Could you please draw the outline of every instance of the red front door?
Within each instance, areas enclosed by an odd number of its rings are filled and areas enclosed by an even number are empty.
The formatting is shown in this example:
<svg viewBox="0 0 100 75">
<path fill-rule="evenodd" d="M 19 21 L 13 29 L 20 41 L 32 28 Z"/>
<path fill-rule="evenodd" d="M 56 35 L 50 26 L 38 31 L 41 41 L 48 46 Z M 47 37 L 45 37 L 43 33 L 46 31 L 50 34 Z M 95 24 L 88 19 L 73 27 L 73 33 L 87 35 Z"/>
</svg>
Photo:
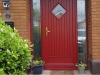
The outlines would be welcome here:
<svg viewBox="0 0 100 75">
<path fill-rule="evenodd" d="M 77 35 L 77 0 L 41 0 L 41 25 L 42 47 L 42 59 L 46 62 L 45 67 L 45 69 L 75 69 L 75 63 L 77 62 L 78 58 L 78 52 Z"/>
</svg>

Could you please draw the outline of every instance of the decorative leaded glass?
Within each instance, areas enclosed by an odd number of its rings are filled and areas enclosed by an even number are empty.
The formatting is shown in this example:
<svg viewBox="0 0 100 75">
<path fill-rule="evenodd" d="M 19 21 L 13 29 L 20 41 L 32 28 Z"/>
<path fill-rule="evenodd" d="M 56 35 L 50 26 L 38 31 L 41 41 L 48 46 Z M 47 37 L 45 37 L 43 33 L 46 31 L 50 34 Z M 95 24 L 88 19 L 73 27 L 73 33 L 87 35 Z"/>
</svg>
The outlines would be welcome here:
<svg viewBox="0 0 100 75">
<path fill-rule="evenodd" d="M 78 8 L 77 13 L 78 21 L 77 19 L 78 23 L 78 59 L 84 62 L 85 64 L 87 61 L 86 62 L 87 56 L 86 43 L 86 15 L 85 2 L 87 0 L 77 0 L 77 10 Z"/>
<path fill-rule="evenodd" d="M 66 11 L 59 3 L 52 11 L 52 12 L 59 20 L 66 12 Z"/>
<path fill-rule="evenodd" d="M 34 59 L 36 59 L 41 57 L 41 31 L 40 28 L 41 30 L 40 26 L 41 28 L 40 24 L 41 26 L 40 20 L 41 22 L 40 15 L 40 0 L 33 0 L 33 36 L 34 40 L 33 38 L 34 48 Z"/>
</svg>

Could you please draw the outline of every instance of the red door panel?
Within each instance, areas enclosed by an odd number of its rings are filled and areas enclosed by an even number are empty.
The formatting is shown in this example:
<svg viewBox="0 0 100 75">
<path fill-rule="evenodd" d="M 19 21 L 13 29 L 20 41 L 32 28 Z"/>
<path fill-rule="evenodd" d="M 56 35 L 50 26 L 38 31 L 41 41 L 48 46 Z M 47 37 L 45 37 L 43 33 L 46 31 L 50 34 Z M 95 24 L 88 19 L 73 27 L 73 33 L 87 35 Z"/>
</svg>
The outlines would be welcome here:
<svg viewBox="0 0 100 75">
<path fill-rule="evenodd" d="M 45 62 L 46 62 L 45 69 L 75 69 L 75 63 L 77 62 L 78 58 L 78 53 L 77 36 L 77 11 L 76 13 L 77 9 L 76 10 L 77 6 L 76 5 L 77 1 L 75 0 L 41 0 L 41 25 L 42 47 L 42 57 Z M 66 11 L 61 18 L 58 19 L 52 12 L 52 11 L 59 3 Z M 47 29 L 47 34 L 46 32 Z M 59 8 L 60 10 L 60 7 Z"/>
</svg>

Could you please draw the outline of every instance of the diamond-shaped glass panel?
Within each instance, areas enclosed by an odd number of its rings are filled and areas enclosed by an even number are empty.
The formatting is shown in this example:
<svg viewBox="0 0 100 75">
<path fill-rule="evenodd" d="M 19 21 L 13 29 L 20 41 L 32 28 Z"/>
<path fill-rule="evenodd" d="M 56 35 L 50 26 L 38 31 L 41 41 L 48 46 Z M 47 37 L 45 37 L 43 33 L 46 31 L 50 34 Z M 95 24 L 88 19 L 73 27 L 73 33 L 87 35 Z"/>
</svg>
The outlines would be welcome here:
<svg viewBox="0 0 100 75">
<path fill-rule="evenodd" d="M 52 12 L 59 20 L 66 12 L 66 11 L 59 3 L 52 11 Z"/>
</svg>

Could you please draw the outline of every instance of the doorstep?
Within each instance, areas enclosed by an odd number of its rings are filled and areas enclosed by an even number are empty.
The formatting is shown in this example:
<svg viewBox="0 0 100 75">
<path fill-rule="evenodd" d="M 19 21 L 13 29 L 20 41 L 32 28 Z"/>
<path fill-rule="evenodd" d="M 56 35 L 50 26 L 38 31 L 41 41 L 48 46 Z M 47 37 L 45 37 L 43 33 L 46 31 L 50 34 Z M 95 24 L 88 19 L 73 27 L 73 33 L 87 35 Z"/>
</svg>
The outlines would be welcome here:
<svg viewBox="0 0 100 75">
<path fill-rule="evenodd" d="M 86 70 L 85 73 L 86 74 L 79 74 L 78 71 L 79 70 L 74 70 L 74 75 L 92 75 L 89 71 L 90 70 Z M 50 71 L 52 70 L 43 70 L 43 73 L 41 74 L 38 75 L 50 75 Z"/>
</svg>

